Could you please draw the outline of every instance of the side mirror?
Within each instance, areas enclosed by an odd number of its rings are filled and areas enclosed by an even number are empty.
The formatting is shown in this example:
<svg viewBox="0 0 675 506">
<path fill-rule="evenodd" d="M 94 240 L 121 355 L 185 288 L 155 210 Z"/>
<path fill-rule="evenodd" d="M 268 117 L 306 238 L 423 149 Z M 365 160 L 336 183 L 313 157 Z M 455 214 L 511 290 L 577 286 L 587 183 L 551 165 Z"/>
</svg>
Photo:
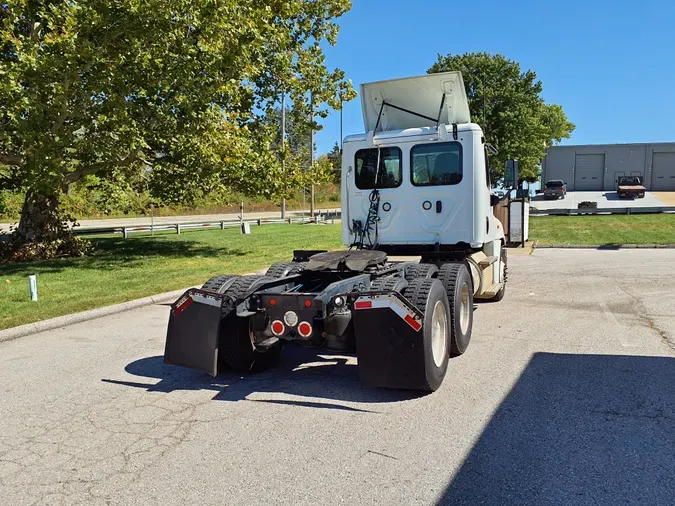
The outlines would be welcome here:
<svg viewBox="0 0 675 506">
<path fill-rule="evenodd" d="M 516 186 L 518 182 L 518 160 L 507 160 L 505 163 L 505 173 L 504 180 L 505 178 L 504 187 L 507 188 L 512 188 Z"/>
<path fill-rule="evenodd" d="M 500 200 L 501 200 L 500 197 L 494 194 L 490 194 L 490 206 L 493 207 L 499 204 Z"/>
</svg>

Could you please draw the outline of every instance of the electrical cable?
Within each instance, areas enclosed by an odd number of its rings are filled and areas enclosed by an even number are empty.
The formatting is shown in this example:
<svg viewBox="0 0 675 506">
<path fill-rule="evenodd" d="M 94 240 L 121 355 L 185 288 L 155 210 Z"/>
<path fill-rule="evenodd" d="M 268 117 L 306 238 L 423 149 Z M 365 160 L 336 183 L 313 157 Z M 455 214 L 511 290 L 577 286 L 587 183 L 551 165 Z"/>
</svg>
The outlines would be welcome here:
<svg viewBox="0 0 675 506">
<path fill-rule="evenodd" d="M 369 199 L 370 203 L 366 220 L 364 225 L 360 220 L 354 220 L 353 223 L 354 236 L 355 236 L 354 242 L 350 245 L 350 249 L 354 248 L 359 249 L 374 249 L 377 247 L 379 236 L 378 224 L 379 220 L 379 215 L 380 195 L 378 187 L 377 189 L 380 169 L 381 157 L 381 148 L 377 147 L 377 161 L 374 185 L 374 189 L 370 192 Z M 374 242 L 370 232 L 374 232 L 375 235 Z"/>
</svg>

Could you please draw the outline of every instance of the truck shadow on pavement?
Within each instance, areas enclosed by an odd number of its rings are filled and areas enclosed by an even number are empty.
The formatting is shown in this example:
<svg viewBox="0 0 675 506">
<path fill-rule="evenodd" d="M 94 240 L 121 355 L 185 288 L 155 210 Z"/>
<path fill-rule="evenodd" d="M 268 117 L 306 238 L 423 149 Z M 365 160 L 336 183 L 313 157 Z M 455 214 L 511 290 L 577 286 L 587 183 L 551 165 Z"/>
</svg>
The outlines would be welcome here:
<svg viewBox="0 0 675 506">
<path fill-rule="evenodd" d="M 530 505 L 565 504 L 672 504 L 675 494 L 675 358 L 642 356 L 615 356 L 536 353 L 513 388 L 498 409 L 437 504 Z"/>
<path fill-rule="evenodd" d="M 361 403 L 378 403 L 397 402 L 421 397 L 427 393 L 417 391 L 384 389 L 369 387 L 360 383 L 355 359 L 348 353 L 306 348 L 291 344 L 284 347 L 280 365 L 261 373 L 245 375 L 224 370 L 213 379 L 205 373 L 163 363 L 163 356 L 142 358 L 127 365 L 124 371 L 135 376 L 158 379 L 158 383 L 148 383 L 102 378 L 103 382 L 145 389 L 149 391 L 170 393 L 179 390 L 211 390 L 216 392 L 212 400 L 227 401 L 247 401 L 353 411 L 371 411 L 341 404 L 318 402 L 314 399 L 322 399 Z M 263 398 L 247 399 L 253 393 L 286 394 L 311 398 L 311 401 Z"/>
<path fill-rule="evenodd" d="M 617 191 L 613 191 L 611 192 L 607 192 L 602 195 L 608 201 L 630 201 L 637 200 L 634 196 L 628 197 L 619 197 Z"/>
</svg>

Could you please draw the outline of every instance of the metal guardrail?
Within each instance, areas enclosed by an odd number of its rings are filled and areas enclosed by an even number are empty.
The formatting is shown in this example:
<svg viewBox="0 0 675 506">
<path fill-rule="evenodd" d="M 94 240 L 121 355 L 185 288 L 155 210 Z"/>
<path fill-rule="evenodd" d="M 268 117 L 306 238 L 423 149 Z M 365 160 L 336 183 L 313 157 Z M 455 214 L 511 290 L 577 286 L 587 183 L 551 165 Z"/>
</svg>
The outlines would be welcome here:
<svg viewBox="0 0 675 506">
<path fill-rule="evenodd" d="M 267 224 L 320 223 L 333 222 L 340 218 L 341 212 L 337 212 L 317 213 L 316 217 L 274 218 L 249 219 L 229 220 L 223 220 L 203 222 L 188 222 L 169 224 L 164 223 L 155 225 L 115 226 L 109 227 L 77 227 L 72 231 L 79 236 L 88 235 L 111 234 L 121 233 L 125 239 L 132 233 L 162 231 L 173 231 L 178 234 L 186 230 L 221 229 L 244 226 L 244 224 L 260 226 Z"/>
<path fill-rule="evenodd" d="M 636 207 L 614 208 L 592 208 L 570 209 L 530 209 L 529 216 L 540 216 L 547 215 L 551 216 L 560 215 L 564 216 L 583 215 L 614 215 L 621 214 L 625 215 L 636 214 L 666 214 L 675 213 L 675 206 L 664 206 L 660 207 Z"/>
</svg>

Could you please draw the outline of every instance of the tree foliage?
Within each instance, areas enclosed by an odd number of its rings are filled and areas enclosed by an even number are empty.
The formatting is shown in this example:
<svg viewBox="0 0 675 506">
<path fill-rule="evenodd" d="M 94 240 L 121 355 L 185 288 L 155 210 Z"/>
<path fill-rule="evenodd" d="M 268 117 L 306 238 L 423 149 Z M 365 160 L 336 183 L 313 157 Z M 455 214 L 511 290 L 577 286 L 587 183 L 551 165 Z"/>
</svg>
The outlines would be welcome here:
<svg viewBox="0 0 675 506">
<path fill-rule="evenodd" d="M 0 184 L 6 188 L 28 190 L 19 232 L 26 242 L 64 234 L 53 219 L 50 231 L 39 227 L 47 221 L 28 215 L 32 212 L 59 212 L 50 206 L 28 204 L 49 200 L 72 183 L 90 174 L 112 179 L 126 175 L 145 178 L 151 191 L 170 202 L 188 201 L 197 192 L 224 185 L 271 197 L 281 196 L 289 185 L 312 176 L 281 160 L 288 154 L 275 151 L 273 128 L 261 119 L 278 105 L 282 94 L 287 95 L 301 117 L 320 119 L 340 104 L 338 96 L 354 97 L 353 89 L 340 69 L 330 71 L 325 65 L 321 43 L 335 44 L 339 27 L 333 22 L 350 8 L 350 0 L 76 0 L 72 1 L 4 0 L 0 5 Z"/>
<path fill-rule="evenodd" d="M 334 181 L 339 184 L 341 180 L 342 158 L 342 151 L 339 144 L 336 141 L 333 147 L 330 152 L 326 154 L 327 159 L 329 160 L 333 169 L 334 175 Z"/>
<path fill-rule="evenodd" d="M 480 124 L 486 136 L 487 141 L 500 151 L 498 155 L 491 157 L 491 165 L 497 176 L 502 176 L 506 159 L 518 159 L 521 180 L 535 181 L 539 174 L 539 165 L 548 147 L 570 136 L 575 127 L 567 118 L 559 105 L 545 103 L 541 95 L 543 87 L 533 70 L 522 72 L 519 64 L 510 60 L 499 54 L 495 55 L 484 53 L 468 53 L 461 55 L 439 55 L 437 61 L 427 72 L 432 73 L 458 70 L 462 72 L 466 88 L 472 120 Z"/>
</svg>

